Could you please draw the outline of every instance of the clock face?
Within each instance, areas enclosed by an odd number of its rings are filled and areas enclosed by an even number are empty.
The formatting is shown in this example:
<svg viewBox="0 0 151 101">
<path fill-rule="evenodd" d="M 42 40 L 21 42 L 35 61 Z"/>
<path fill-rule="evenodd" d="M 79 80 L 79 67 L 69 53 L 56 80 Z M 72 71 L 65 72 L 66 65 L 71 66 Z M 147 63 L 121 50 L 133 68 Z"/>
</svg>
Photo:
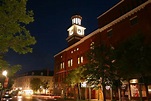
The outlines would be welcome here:
<svg viewBox="0 0 151 101">
<path fill-rule="evenodd" d="M 82 35 L 82 30 L 80 29 L 78 29 L 77 32 L 79 35 Z"/>
<path fill-rule="evenodd" d="M 69 33 L 70 37 L 73 33 L 73 30 L 70 30 Z"/>
</svg>

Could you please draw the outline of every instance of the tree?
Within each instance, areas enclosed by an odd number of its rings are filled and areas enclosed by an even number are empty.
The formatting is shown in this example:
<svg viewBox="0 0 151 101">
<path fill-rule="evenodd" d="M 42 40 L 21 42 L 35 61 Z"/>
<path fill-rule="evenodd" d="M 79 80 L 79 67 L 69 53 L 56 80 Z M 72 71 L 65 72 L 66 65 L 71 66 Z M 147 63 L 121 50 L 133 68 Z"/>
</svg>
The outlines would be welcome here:
<svg viewBox="0 0 151 101">
<path fill-rule="evenodd" d="M 84 69 L 81 65 L 80 67 L 76 68 L 69 72 L 69 73 L 66 78 L 65 82 L 69 85 L 73 87 L 76 85 L 77 85 L 78 91 L 78 97 L 81 101 L 81 96 L 80 83 L 83 82 L 84 76 L 83 78 L 83 73 Z"/>
<path fill-rule="evenodd" d="M 49 82 L 46 80 L 45 80 L 41 82 L 41 86 L 42 86 L 44 90 L 45 88 L 45 95 L 46 93 L 46 88 L 47 90 L 50 86 L 49 87 Z"/>
<path fill-rule="evenodd" d="M 30 33 L 26 28 L 25 26 L 29 24 L 29 23 L 34 21 L 33 14 L 33 12 L 31 11 L 27 11 L 26 6 L 27 0 L 0 0 L 0 36 L 0 68 L 8 67 L 11 68 L 11 66 L 8 62 L 4 60 L 4 55 L 10 50 L 12 50 L 20 54 L 24 54 L 32 51 L 31 45 L 33 45 L 37 42 L 36 41 L 34 37 L 30 35 Z M 17 68 L 14 65 L 12 68 L 14 67 Z M 18 68 L 18 65 L 17 66 Z"/>
<path fill-rule="evenodd" d="M 33 78 L 32 80 L 31 78 L 30 85 L 33 91 L 34 89 L 35 93 L 38 89 L 39 91 L 42 81 L 38 78 Z"/>
<path fill-rule="evenodd" d="M 116 66 L 119 67 L 120 75 L 124 75 L 123 78 L 125 78 L 126 80 L 126 78 L 130 79 L 132 77 L 140 77 L 144 75 L 145 76 L 149 76 L 150 74 L 149 70 L 151 70 L 150 68 L 151 66 L 150 62 L 151 60 L 151 56 L 150 58 L 151 52 L 151 47 L 150 43 L 145 43 L 145 36 L 139 34 L 138 36 L 138 34 L 133 36 L 132 36 L 120 44 L 116 49 Z M 129 72 L 129 74 L 126 73 Z"/>
<path fill-rule="evenodd" d="M 99 46 L 95 46 L 95 44 L 93 49 L 92 49 L 87 53 L 88 63 L 84 65 L 85 70 L 84 73 L 85 76 L 83 77 L 87 77 L 85 79 L 87 80 L 89 85 L 96 89 L 98 89 L 100 87 L 103 89 L 103 93 L 104 101 L 106 101 L 105 87 L 108 86 L 113 87 L 113 84 L 116 79 L 118 79 L 118 77 L 116 73 L 116 67 L 114 65 L 114 54 L 113 56 L 114 52 L 112 51 L 114 51 L 113 47 L 108 47 L 103 44 Z M 101 83 L 101 87 L 100 85 Z"/>
<path fill-rule="evenodd" d="M 130 37 L 126 40 L 121 43 L 115 50 L 116 50 L 116 63 L 115 63 L 118 68 L 118 74 L 122 76 L 122 78 L 128 80 L 128 81 L 133 78 L 135 78 L 139 79 L 139 82 L 144 83 L 146 85 L 146 89 L 148 89 L 147 86 L 146 81 L 148 80 L 144 79 L 149 76 L 151 76 L 150 74 L 151 68 L 150 69 L 151 65 L 150 63 L 151 59 L 151 47 L 150 42 L 146 42 L 146 37 L 142 34 L 136 34 Z M 142 96 L 140 91 L 140 97 Z"/>
</svg>

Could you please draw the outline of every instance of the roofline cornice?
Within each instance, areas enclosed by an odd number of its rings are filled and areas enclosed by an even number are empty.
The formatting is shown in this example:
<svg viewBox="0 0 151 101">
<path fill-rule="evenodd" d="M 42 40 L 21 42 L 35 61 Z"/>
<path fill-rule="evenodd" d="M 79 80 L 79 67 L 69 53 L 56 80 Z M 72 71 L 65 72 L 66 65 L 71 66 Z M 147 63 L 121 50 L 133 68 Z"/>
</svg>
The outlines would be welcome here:
<svg viewBox="0 0 151 101">
<path fill-rule="evenodd" d="M 124 19 L 125 19 L 135 13 L 139 11 L 144 8 L 147 4 L 151 3 L 151 0 L 149 0 L 147 1 L 134 9 L 130 11 L 125 14 L 114 20 L 108 24 L 101 28 L 100 27 L 100 32 L 101 32 L 110 27 L 123 20 Z"/>
<path fill-rule="evenodd" d="M 98 29 L 94 31 L 88 35 L 84 37 L 79 41 L 72 45 L 62 51 L 55 55 L 53 56 L 55 57 L 60 54 L 71 49 L 72 48 L 78 45 L 83 42 L 90 37 L 98 33 L 99 31 L 99 29 Z"/>
<path fill-rule="evenodd" d="M 96 18 L 98 19 L 113 9 L 124 1 L 125 0 L 122 0 L 119 2 L 111 8 Z"/>
</svg>

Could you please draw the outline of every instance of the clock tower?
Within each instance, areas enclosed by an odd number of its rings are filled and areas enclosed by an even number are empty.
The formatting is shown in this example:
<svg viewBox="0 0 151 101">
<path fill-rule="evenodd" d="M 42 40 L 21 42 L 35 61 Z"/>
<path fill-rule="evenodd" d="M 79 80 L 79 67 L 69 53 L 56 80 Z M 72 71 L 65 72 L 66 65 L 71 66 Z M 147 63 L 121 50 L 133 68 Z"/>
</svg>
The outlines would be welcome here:
<svg viewBox="0 0 151 101">
<path fill-rule="evenodd" d="M 68 32 L 68 36 L 66 40 L 67 40 L 68 44 L 68 46 L 70 46 L 82 39 L 84 36 L 84 31 L 86 28 L 82 26 L 81 27 L 81 23 L 82 17 L 79 15 L 75 15 L 71 17 L 72 23 L 71 27 L 67 29 L 69 30 L 67 30 Z"/>
</svg>

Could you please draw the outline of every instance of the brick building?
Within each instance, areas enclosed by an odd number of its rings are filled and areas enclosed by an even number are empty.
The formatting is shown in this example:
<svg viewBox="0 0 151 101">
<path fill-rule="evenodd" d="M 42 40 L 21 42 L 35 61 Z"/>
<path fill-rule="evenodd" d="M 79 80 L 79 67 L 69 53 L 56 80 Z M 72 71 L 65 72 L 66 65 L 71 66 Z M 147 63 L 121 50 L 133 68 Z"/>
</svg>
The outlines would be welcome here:
<svg viewBox="0 0 151 101">
<path fill-rule="evenodd" d="M 98 26 L 97 30 L 93 31 L 93 32 L 86 36 L 84 36 L 84 31 L 85 29 L 81 24 L 82 17 L 79 15 L 75 15 L 71 17 L 72 23 L 71 27 L 68 30 L 68 36 L 66 40 L 67 40 L 69 46 L 54 56 L 55 62 L 54 69 L 55 89 L 54 93 L 60 95 L 67 91 L 66 85 L 63 82 L 63 81 L 70 70 L 71 70 L 78 67 L 79 66 L 84 64 L 87 63 L 87 59 L 85 55 L 85 54 L 91 47 L 94 43 L 98 44 L 105 43 L 106 45 L 110 45 L 114 46 L 116 45 L 130 36 L 137 33 L 141 33 L 147 36 L 147 40 L 150 40 L 151 36 L 151 0 L 121 0 L 121 1 L 101 15 L 97 18 L 98 20 Z M 91 98 L 93 99 L 98 98 L 97 92 L 92 90 L 91 93 Z M 151 95 L 151 86 L 148 86 L 149 95 Z M 143 95 L 143 97 L 146 97 L 145 91 L 142 91 Z M 130 90 L 133 90 L 132 89 L 136 90 L 137 88 L 134 89 L 133 84 L 132 85 Z M 132 93 L 130 97 L 135 97 Z"/>
</svg>

